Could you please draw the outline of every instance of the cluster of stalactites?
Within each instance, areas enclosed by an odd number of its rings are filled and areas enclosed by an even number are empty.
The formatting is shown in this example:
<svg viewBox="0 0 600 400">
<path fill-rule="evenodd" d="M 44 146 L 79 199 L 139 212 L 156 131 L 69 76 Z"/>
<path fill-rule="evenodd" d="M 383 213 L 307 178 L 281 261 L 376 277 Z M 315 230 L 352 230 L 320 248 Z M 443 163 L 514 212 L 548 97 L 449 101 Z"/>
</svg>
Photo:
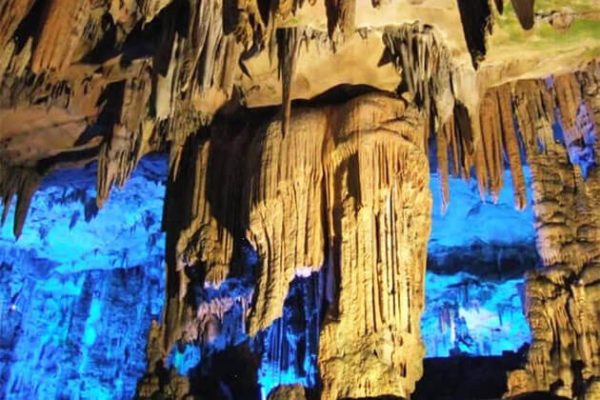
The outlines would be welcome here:
<svg viewBox="0 0 600 400">
<path fill-rule="evenodd" d="M 37 3 L 31 0 L 9 0 L 0 6 L 0 105 L 4 108 L 58 107 L 84 121 L 79 134 L 87 146 L 84 151 L 37 162 L 46 164 L 35 168 L 43 174 L 50 166 L 83 162 L 98 158 L 97 203 L 102 206 L 113 185 L 122 186 L 142 155 L 164 147 L 165 140 L 171 143 L 171 172 L 176 177 L 184 145 L 191 135 L 210 122 L 217 111 L 231 100 L 236 100 L 234 85 L 247 70 L 244 62 L 266 49 L 277 48 L 283 97 L 283 132 L 287 131 L 291 112 L 292 78 L 304 30 L 297 27 L 282 27 L 303 4 L 302 0 L 271 1 L 237 0 L 232 2 L 196 0 L 174 2 L 170 0 L 112 1 L 102 3 L 74 0 L 53 0 Z M 333 43 L 339 32 L 346 36 L 354 32 L 355 0 L 335 0 L 324 5 L 329 23 L 329 35 Z M 9 159 L 2 160 L 10 166 L 22 166 Z M 62 158 L 68 158 L 68 163 L 62 163 Z"/>
<path fill-rule="evenodd" d="M 336 146 L 331 142 L 338 132 L 365 132 L 362 136 L 366 141 L 378 137 L 385 139 L 386 134 L 377 131 L 380 111 L 373 115 L 356 112 L 371 104 L 382 104 L 387 108 L 386 97 L 367 96 L 351 103 L 363 105 L 347 112 L 336 108 L 308 109 L 297 110 L 292 117 L 293 134 L 282 135 L 280 119 L 275 119 L 257 129 L 242 131 L 233 137 L 217 125 L 213 125 L 210 139 L 197 145 L 186 163 L 188 168 L 179 172 L 193 179 L 193 191 L 184 196 L 190 200 L 190 219 L 178 230 L 169 229 L 169 234 L 177 236 L 175 269 L 182 271 L 187 266 L 202 267 L 205 285 L 218 286 L 228 275 L 237 273 L 231 267 L 238 257 L 240 237 L 246 237 L 258 253 L 262 272 L 258 275 L 256 300 L 249 318 L 249 332 L 253 334 L 267 326 L 280 315 L 289 282 L 298 274 L 305 275 L 307 269 L 318 269 L 325 263 L 326 221 L 335 217 L 326 215 L 326 209 L 334 210 L 326 201 L 329 190 L 326 185 L 334 176 L 328 177 L 328 170 L 334 171 L 340 162 L 358 151 L 355 140 L 341 140 Z M 392 137 L 404 138 L 421 144 L 422 125 L 410 125 L 406 116 L 399 115 L 390 119 L 380 128 Z M 384 170 L 372 184 L 388 187 L 394 176 Z M 369 189 L 361 190 L 361 203 L 377 205 L 379 200 L 369 197 Z M 401 155 L 394 153 L 388 156 L 395 160 Z M 360 179 L 367 184 L 371 180 L 366 176 Z M 389 99 L 393 103 L 405 104 L 400 100 Z M 346 126 L 353 120 L 354 127 Z"/>
<path fill-rule="evenodd" d="M 594 124 L 585 114 L 588 108 L 584 96 L 584 83 L 590 74 L 597 74 L 598 64 L 593 62 L 581 72 L 569 73 L 545 80 L 537 79 L 517 81 L 488 89 L 479 103 L 479 116 L 473 116 L 458 103 L 455 104 L 453 117 L 449 118 L 442 127 L 435 132 L 438 172 L 442 181 L 444 208 L 449 198 L 448 184 L 449 166 L 455 176 L 469 176 L 469 171 L 474 167 L 482 197 L 489 193 L 496 199 L 502 186 L 503 171 L 508 167 L 512 175 L 515 194 L 515 207 L 523 210 L 527 202 L 522 166 L 529 157 L 544 151 L 547 147 L 556 144 L 552 129 L 553 124 L 558 123 L 563 133 L 562 143 L 572 156 L 573 163 L 589 141 L 586 125 Z"/>
<path fill-rule="evenodd" d="M 410 95 L 410 100 L 427 112 L 435 123 L 436 128 L 449 118 L 453 111 L 454 101 L 451 84 L 451 72 L 452 66 L 449 53 L 433 26 L 416 22 L 412 24 L 404 24 L 399 27 L 388 27 L 384 30 L 383 39 L 386 49 L 384 56 L 390 58 L 382 60 L 393 62 L 402 78 L 400 92 Z"/>
<path fill-rule="evenodd" d="M 449 172 L 448 165 L 452 165 L 454 174 L 469 178 L 477 154 L 475 148 L 480 139 L 479 121 L 475 118 L 479 103 L 478 90 L 474 71 L 463 68 L 457 68 L 452 62 L 448 50 L 433 26 L 417 22 L 397 27 L 386 27 L 382 38 L 386 48 L 381 63 L 392 62 L 402 78 L 398 93 L 409 101 L 415 103 L 426 116 L 428 121 L 423 130 L 421 138 L 427 153 L 430 131 L 435 134 L 439 173 L 442 180 L 443 202 L 443 210 L 447 207 L 449 199 L 448 178 Z M 449 159 L 447 149 L 451 150 Z"/>
<path fill-rule="evenodd" d="M 545 137 L 542 152 L 528 153 L 533 179 L 533 205 L 537 234 L 536 243 L 544 268 L 529 274 L 526 280 L 526 311 L 532 331 L 532 340 L 525 368 L 511 373 L 508 382 L 509 396 L 538 391 L 549 391 L 568 398 L 598 398 L 600 394 L 600 336 L 598 332 L 600 299 L 600 242 L 598 234 L 600 227 L 600 170 L 591 167 L 584 178 L 581 171 L 587 160 L 576 159 L 585 155 L 586 147 L 597 156 L 600 146 L 595 138 L 593 124 L 597 127 L 600 122 L 600 68 L 593 62 L 583 72 L 554 78 L 556 102 L 548 95 L 533 98 L 527 103 L 520 103 L 519 121 L 527 115 L 531 124 L 527 129 L 535 129 L 539 138 Z M 563 126 L 564 143 L 554 143 L 552 128 L 545 114 L 538 111 L 544 102 L 549 106 L 559 105 L 560 121 Z M 553 115 L 550 107 L 548 115 Z"/>
</svg>

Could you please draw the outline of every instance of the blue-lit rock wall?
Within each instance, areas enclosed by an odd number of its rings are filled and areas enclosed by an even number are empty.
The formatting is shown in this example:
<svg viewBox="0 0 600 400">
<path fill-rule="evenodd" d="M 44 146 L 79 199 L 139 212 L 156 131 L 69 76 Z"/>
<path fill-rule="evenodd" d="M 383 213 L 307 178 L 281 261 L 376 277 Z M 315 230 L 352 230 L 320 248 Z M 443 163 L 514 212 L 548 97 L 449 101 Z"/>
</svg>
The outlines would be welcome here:
<svg viewBox="0 0 600 400">
<path fill-rule="evenodd" d="M 166 172 L 165 158 L 145 158 L 123 190 L 115 190 L 102 210 L 95 210 L 94 166 L 76 171 L 66 171 L 48 178 L 36 194 L 21 238 L 16 243 L 12 236 L 10 219 L 2 229 L 0 239 L 0 398 L 19 399 L 126 399 L 134 396 L 136 384 L 146 369 L 145 346 L 151 320 L 160 320 L 164 291 L 164 237 L 160 229 Z M 434 210 L 426 282 L 426 307 L 422 321 L 422 333 L 429 357 L 457 354 L 499 354 L 505 350 L 516 350 L 529 339 L 529 329 L 522 312 L 522 273 L 536 264 L 531 207 L 520 213 L 513 206 L 509 174 L 497 204 L 481 203 L 475 183 L 451 179 L 451 208 L 442 216 L 437 177 L 432 175 Z M 166 363 L 185 375 L 193 376 L 214 394 L 236 398 L 240 390 L 265 398 L 271 389 L 281 384 L 298 383 L 311 388 L 319 383 L 316 364 L 324 285 L 322 273 L 293 280 L 282 318 L 252 340 L 245 335 L 244 316 L 253 291 L 251 270 L 257 259 L 251 248 L 247 248 L 248 275 L 226 281 L 219 289 L 196 287 L 196 301 L 206 304 L 206 334 L 200 342 L 175 347 Z M 247 386 L 234 387 L 244 378 Z"/>
<path fill-rule="evenodd" d="M 535 245 L 535 234 L 532 211 L 530 203 L 523 211 L 517 211 L 514 206 L 511 174 L 507 171 L 504 176 L 505 184 L 495 205 L 490 199 L 482 202 L 475 182 L 450 178 L 451 203 L 445 215 L 441 210 L 441 195 L 439 181 L 436 175 L 432 174 L 431 187 L 434 200 L 432 231 L 428 249 L 428 268 L 425 287 L 426 305 L 422 320 L 422 336 L 425 343 L 427 357 L 445 357 L 454 354 L 489 355 L 501 355 L 503 351 L 515 351 L 530 340 L 529 327 L 523 311 L 523 276 L 525 271 L 534 269 L 538 260 Z M 531 176 L 529 170 L 525 168 L 526 184 L 530 188 Z M 529 189 L 527 198 L 532 199 Z"/>
<path fill-rule="evenodd" d="M 164 290 L 163 267 L 164 240 L 160 227 L 164 189 L 165 162 L 160 159 L 149 159 L 144 161 L 122 191 L 115 190 L 106 206 L 95 216 L 94 167 L 59 174 L 48 178 L 36 194 L 21 238 L 15 242 L 10 228 L 13 221 L 9 219 L 2 229 L 0 239 L 0 399 L 129 399 L 134 395 L 136 383 L 146 368 L 145 355 L 146 338 L 151 319 L 160 319 Z"/>
</svg>

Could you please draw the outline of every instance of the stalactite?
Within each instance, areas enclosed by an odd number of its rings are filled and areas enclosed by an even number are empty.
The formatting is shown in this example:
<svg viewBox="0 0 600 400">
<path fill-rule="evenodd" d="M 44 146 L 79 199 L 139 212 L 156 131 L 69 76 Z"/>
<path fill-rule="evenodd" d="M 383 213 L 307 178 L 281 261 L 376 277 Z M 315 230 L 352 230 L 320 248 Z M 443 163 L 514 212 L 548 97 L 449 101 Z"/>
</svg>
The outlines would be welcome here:
<svg viewBox="0 0 600 400">
<path fill-rule="evenodd" d="M 172 0 L 141 0 L 140 3 L 140 12 L 143 14 L 144 22 L 148 23 L 152 21 L 162 10 L 172 2 Z"/>
<path fill-rule="evenodd" d="M 18 238 L 21 234 L 25 222 L 32 197 L 39 183 L 40 178 L 34 170 L 23 168 L 13 167 L 4 163 L 0 163 L 0 203 L 3 207 L 2 216 L 0 221 L 0 225 L 3 225 L 7 217 L 12 202 L 12 198 L 16 195 L 17 199 L 13 229 L 14 235 Z"/>
<path fill-rule="evenodd" d="M 514 100 L 516 117 L 518 121 L 522 138 L 527 155 L 531 156 L 535 154 L 539 151 L 539 144 L 544 148 L 553 144 L 553 140 L 551 127 L 554 122 L 554 110 L 552 94 L 547 88 L 545 83 L 540 80 L 524 80 L 516 82 L 513 97 Z"/>
<path fill-rule="evenodd" d="M 532 28 L 534 24 L 535 20 L 534 7 L 534 0 L 511 0 L 512 5 L 514 10 L 523 29 L 528 30 Z"/>
<path fill-rule="evenodd" d="M 22 21 L 30 10 L 34 3 L 34 0 L 13 0 L 9 1 L 4 1 L 0 7 L 0 46 L 4 47 L 9 41 Z"/>
<path fill-rule="evenodd" d="M 201 127 L 209 124 L 215 114 L 233 95 L 235 77 L 239 70 L 239 61 L 243 45 L 235 34 L 228 34 L 225 30 L 223 16 L 223 1 L 202 1 L 196 0 L 191 3 L 190 23 L 185 36 L 175 35 L 176 13 L 171 14 L 172 32 L 165 32 L 165 45 L 173 52 L 173 56 L 167 64 L 172 78 L 172 82 L 163 82 L 164 86 L 171 87 L 170 96 L 163 100 L 169 106 L 163 106 L 163 115 L 169 116 L 167 136 L 171 144 L 171 160 L 172 170 L 176 173 L 183 147 L 189 137 L 197 132 Z M 240 19 L 240 26 L 245 26 Z M 235 18 L 232 24 L 237 23 Z"/>
<path fill-rule="evenodd" d="M 494 2 L 499 13 L 502 14 L 503 14 L 504 6 L 504 0 L 494 0 Z"/>
<path fill-rule="evenodd" d="M 302 33 L 299 28 L 282 28 L 277 31 L 278 61 L 278 70 L 279 78 L 282 82 L 282 134 L 285 136 L 289 130 L 289 125 L 291 113 L 292 84 L 300 49 L 300 45 Z"/>
<path fill-rule="evenodd" d="M 449 177 L 448 166 L 448 142 L 452 143 L 455 135 L 454 119 L 452 117 L 442 128 L 441 132 L 435 135 L 436 140 L 437 162 L 437 169 L 441 183 L 442 193 L 442 213 L 446 212 L 449 203 L 450 197 L 448 181 Z M 457 157 L 455 144 L 452 147 L 453 160 Z M 454 167 L 456 172 L 457 165 L 455 162 Z"/>
<path fill-rule="evenodd" d="M 525 184 L 522 168 L 519 140 L 514 124 L 513 109 L 510 87 L 506 85 L 495 91 L 498 98 L 499 111 L 501 118 L 503 147 L 508 160 L 511 173 L 513 180 L 513 184 L 515 200 L 515 205 L 517 209 L 522 210 L 526 207 L 527 203 Z"/>
<path fill-rule="evenodd" d="M 490 91 L 484 97 L 481 106 L 481 111 L 480 115 L 481 121 L 481 132 L 483 153 L 485 160 L 485 169 L 489 177 L 489 188 L 493 196 L 497 197 L 502 186 L 502 179 L 504 167 L 502 156 L 502 127 L 500 121 L 498 99 L 494 92 Z"/>
<path fill-rule="evenodd" d="M 582 99 L 580 84 L 574 74 L 566 74 L 555 77 L 554 81 L 554 87 L 556 95 L 556 101 L 560 114 L 565 140 L 565 144 L 568 146 L 575 142 L 582 140 L 583 132 L 579 129 L 578 122 L 578 114 Z"/>
<path fill-rule="evenodd" d="M 63 71 L 71 63 L 74 52 L 83 32 L 88 18 L 91 5 L 90 1 L 86 0 L 52 0 L 47 3 L 44 14 L 45 18 L 43 26 L 36 44 L 31 63 L 31 68 L 34 73 L 38 74 L 46 70 L 56 70 Z"/>
<path fill-rule="evenodd" d="M 462 177 L 466 179 L 470 177 L 470 170 L 474 163 L 474 136 L 472 122 L 472 118 L 467 108 L 461 104 L 457 102 L 454 109 L 455 129 L 454 131 L 455 135 L 452 141 L 453 151 L 454 175 Z"/>
<path fill-rule="evenodd" d="M 458 0 L 458 6 L 460 13 L 464 34 L 471 57 L 473 67 L 477 68 L 479 64 L 484 58 L 486 54 L 486 41 L 487 35 L 492 33 L 492 14 L 489 0 L 478 0 L 474 1 L 468 0 Z M 501 14 L 502 0 L 496 0 L 496 5 L 499 9 Z"/>
<path fill-rule="evenodd" d="M 354 33 L 355 28 L 356 8 L 356 0 L 325 0 L 326 11 L 327 13 L 328 35 L 335 41 L 339 40 L 337 38 L 339 35 L 343 41 L 344 40 Z"/>
<path fill-rule="evenodd" d="M 144 136 L 142 132 L 143 128 L 142 123 L 145 117 L 151 92 L 151 77 L 146 64 L 141 64 L 139 68 L 139 74 L 127 80 L 124 85 L 123 99 L 119 118 L 113 127 L 112 136 L 109 141 L 103 145 L 99 157 L 97 177 L 97 206 L 101 207 L 114 183 L 121 187 L 135 167 L 141 155 L 139 149 Z"/>
</svg>

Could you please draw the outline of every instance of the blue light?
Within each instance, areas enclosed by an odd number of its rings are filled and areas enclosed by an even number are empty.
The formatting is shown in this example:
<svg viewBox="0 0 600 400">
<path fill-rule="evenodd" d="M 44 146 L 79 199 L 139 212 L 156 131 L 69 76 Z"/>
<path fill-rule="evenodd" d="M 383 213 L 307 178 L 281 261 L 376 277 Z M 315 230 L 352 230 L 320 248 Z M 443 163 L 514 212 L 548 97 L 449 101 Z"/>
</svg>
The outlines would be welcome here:
<svg viewBox="0 0 600 400">
<path fill-rule="evenodd" d="M 159 320 L 162 312 L 164 288 L 164 237 L 160 225 L 166 173 L 166 159 L 145 159 L 123 190 L 115 190 L 103 209 L 93 218 L 94 168 L 49 178 L 34 198 L 30 214 L 21 239 L 15 243 L 8 220 L 0 234 L 0 392 L 0 398 L 124 399 L 133 397 L 136 384 L 146 369 L 145 352 L 147 334 L 151 320 Z M 426 308 L 423 315 L 422 332 L 429 356 L 445 356 L 458 351 L 473 354 L 498 354 L 505 350 L 514 350 L 529 339 L 529 330 L 521 309 L 522 278 L 491 280 L 470 270 L 466 273 L 427 272 L 426 281 Z M 261 359 L 258 376 L 263 398 L 279 384 L 299 384 L 313 388 L 318 381 L 317 357 L 323 283 L 318 273 L 308 278 L 296 278 L 291 286 L 282 317 L 254 339 L 247 338 L 242 324 L 244 309 L 238 301 L 225 313 L 220 325 L 221 335 L 210 343 L 176 346 L 166 361 L 185 376 L 194 373 L 196 367 L 224 348 L 248 342 Z M 446 215 L 440 213 L 439 184 L 434 174 L 431 181 L 434 200 L 433 226 L 428 255 L 440 259 L 457 249 L 467 252 L 474 246 L 512 246 L 518 244 L 533 245 L 534 234 L 531 207 L 520 213 L 514 210 L 511 189 L 502 190 L 498 205 L 481 202 L 474 183 L 451 180 L 452 203 Z M 198 302 L 224 298 L 250 299 L 252 295 L 250 272 L 246 276 L 227 280 L 218 288 L 197 288 Z M 257 254 L 244 242 L 243 255 L 248 265 L 257 264 Z M 505 180 L 508 189 L 512 183 L 507 173 Z"/>
<path fill-rule="evenodd" d="M 164 182 L 148 179 L 148 169 L 166 170 L 166 160 L 151 158 L 144 161 L 122 191 L 115 190 L 104 208 L 91 221 L 88 210 L 94 201 L 95 168 L 91 166 L 79 171 L 67 171 L 48 177 L 34 197 L 23 235 L 16 243 L 10 230 L 14 209 L 0 232 L 0 399 L 128 399 L 134 396 L 137 382 L 146 369 L 145 351 L 147 335 L 151 320 L 160 318 L 164 289 L 164 237 L 160 228 L 164 190 Z"/>
<path fill-rule="evenodd" d="M 167 368 L 175 367 L 180 375 L 186 375 L 195 367 L 200 363 L 201 357 L 201 353 L 199 347 L 195 344 L 187 343 L 181 350 L 178 345 L 173 348 L 167 359 Z"/>
<path fill-rule="evenodd" d="M 432 174 L 431 187 L 434 201 L 431 237 L 428 248 L 428 260 L 436 263 L 435 272 L 431 265 L 426 275 L 425 290 L 426 301 L 422 319 L 421 334 L 426 345 L 426 357 L 445 357 L 455 354 L 488 355 L 501 355 L 503 351 L 516 351 L 525 343 L 530 342 L 530 330 L 523 311 L 522 299 L 525 270 L 535 268 L 536 250 L 532 208 L 530 204 L 521 212 L 514 209 L 512 179 L 508 171 L 503 176 L 505 184 L 495 205 L 489 201 L 482 204 L 475 182 L 450 178 L 451 204 L 445 216 L 441 212 L 441 201 L 439 180 L 436 174 Z M 527 166 L 524 170 L 528 199 L 531 199 L 531 174 Z M 465 256 L 476 251 L 478 256 L 470 259 Z"/>
<path fill-rule="evenodd" d="M 283 316 L 272 324 L 262 335 L 262 342 L 264 350 L 258 376 L 262 399 L 266 399 L 271 390 L 280 385 L 288 385 L 299 384 L 305 387 L 315 387 L 318 380 L 317 357 L 318 348 L 320 311 L 323 281 L 322 274 L 314 273 L 306 278 L 297 277 L 292 281 L 284 307 Z"/>
</svg>

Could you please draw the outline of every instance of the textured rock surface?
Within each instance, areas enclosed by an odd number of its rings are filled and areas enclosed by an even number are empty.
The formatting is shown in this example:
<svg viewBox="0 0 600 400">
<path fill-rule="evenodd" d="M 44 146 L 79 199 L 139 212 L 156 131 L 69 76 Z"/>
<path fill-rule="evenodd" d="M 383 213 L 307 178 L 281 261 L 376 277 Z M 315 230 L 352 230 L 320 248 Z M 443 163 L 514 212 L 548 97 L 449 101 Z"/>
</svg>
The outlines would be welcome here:
<svg viewBox="0 0 600 400">
<path fill-rule="evenodd" d="M 167 233 L 165 253 L 167 268 L 166 309 L 160 325 L 153 325 L 148 346 L 149 369 L 139 391 L 152 396 L 156 388 L 178 391 L 180 397 L 196 391 L 199 380 L 185 378 L 164 366 L 174 345 L 216 343 L 221 329 L 228 326 L 231 349 L 214 359 L 246 361 L 245 388 L 256 394 L 255 353 L 237 339 L 247 334 L 258 337 L 282 316 L 292 280 L 322 269 L 328 283 L 318 294 L 326 300 L 325 318 L 320 325 L 319 361 L 324 398 L 394 395 L 409 396 L 420 373 L 419 315 L 423 307 L 425 251 L 430 225 L 428 154 L 435 154 L 444 211 L 450 202 L 449 176 L 476 177 L 481 198 L 497 199 L 505 182 L 505 166 L 510 169 L 516 209 L 526 208 L 527 198 L 522 166 L 526 155 L 534 171 L 538 246 L 546 270 L 529 279 L 529 317 L 537 324 L 536 304 L 545 302 L 547 280 L 566 296 L 549 320 L 559 327 L 551 340 L 535 326 L 529 374 L 534 383 L 512 392 L 549 388 L 565 394 L 596 392 L 598 338 L 580 320 L 597 309 L 595 257 L 594 136 L 587 126 L 598 121 L 598 64 L 589 62 L 600 55 L 598 22 L 600 11 L 597 2 L 577 1 L 565 9 L 559 0 L 474 1 L 434 0 L 391 2 L 359 0 L 289 1 L 237 0 L 45 1 L 5 0 L 0 5 L 0 200 L 7 211 L 17 195 L 13 233 L 20 236 L 32 197 L 42 177 L 57 169 L 98 160 L 95 202 L 85 209 L 103 206 L 113 186 L 123 185 L 143 155 L 156 150 L 169 151 L 169 173 L 163 227 Z M 371 94 L 350 99 L 349 92 L 366 87 Z M 556 202 L 579 212 L 564 218 Z M 246 251 L 255 248 L 257 261 L 248 264 Z M 294 99 L 312 99 L 307 105 L 291 104 Z M 282 106 L 279 114 L 259 106 Z M 141 255 L 122 254 L 123 263 Z M 333 100 L 319 97 L 331 88 Z M 284 343 L 281 332 L 272 342 Z M 225 371 L 228 380 L 238 372 Z"/>
<path fill-rule="evenodd" d="M 533 340 L 526 369 L 513 373 L 509 380 L 509 394 L 541 390 L 570 398 L 598 398 L 600 374 L 600 338 L 598 334 L 599 319 L 598 278 L 600 272 L 597 261 L 598 247 L 597 225 L 599 205 L 597 201 L 600 181 L 597 169 L 588 169 L 591 160 L 585 157 L 586 152 L 599 154 L 595 128 L 591 126 L 592 118 L 598 123 L 598 68 L 594 66 L 578 77 L 568 76 L 557 80 L 563 132 L 566 147 L 547 141 L 544 154 L 530 157 L 533 175 L 534 208 L 537 233 L 537 246 L 545 268 L 527 277 L 527 312 L 532 328 Z M 538 135 L 551 135 L 547 124 Z M 587 84 L 582 94 L 579 83 L 583 79 Z M 581 118 L 581 113 L 589 114 Z"/>
<path fill-rule="evenodd" d="M 424 300 L 423 294 L 426 248 L 430 225 L 431 195 L 429 191 L 427 161 L 422 148 L 421 134 L 423 130 L 420 118 L 409 109 L 384 101 L 367 101 L 360 98 L 348 105 L 347 115 L 356 117 L 346 119 L 339 129 L 328 177 L 328 198 L 330 217 L 330 260 L 335 290 L 333 301 L 321 333 L 319 356 L 319 364 L 324 385 L 323 398 L 372 397 L 393 393 L 404 396 L 414 390 L 414 383 L 421 375 L 420 364 L 413 361 L 423 358 L 424 353 L 419 334 L 419 322 Z M 365 372 L 359 376 L 354 372 L 360 369 Z M 347 382 L 352 375 L 353 383 Z"/>
<path fill-rule="evenodd" d="M 321 334 L 319 357 L 321 373 L 326 383 L 323 396 L 334 398 L 345 396 L 371 396 L 393 392 L 410 393 L 420 373 L 408 360 L 422 358 L 423 349 L 419 336 L 419 321 L 422 308 L 426 244 L 429 232 L 431 198 L 428 186 L 428 163 L 422 145 L 423 119 L 415 108 L 407 108 L 404 101 L 381 95 L 366 95 L 339 106 L 295 110 L 290 121 L 290 131 L 284 136 L 278 121 L 259 126 L 255 132 L 243 131 L 220 150 L 218 137 L 197 146 L 192 164 L 197 190 L 209 192 L 192 198 L 192 224 L 183 230 L 178 240 L 188 247 L 170 268 L 169 276 L 185 283 L 184 267 L 204 268 L 205 284 L 219 285 L 228 273 L 211 274 L 214 268 L 228 267 L 233 257 L 234 237 L 245 231 L 250 244 L 257 250 L 259 262 L 254 300 L 248 316 L 248 333 L 253 336 L 281 316 L 289 284 L 296 275 L 305 275 L 327 263 L 329 267 L 329 316 Z M 165 331 L 167 349 L 177 339 L 195 340 L 198 311 L 183 302 L 187 285 L 168 283 L 174 290 L 168 301 Z M 344 380 L 366 359 L 373 364 L 372 375 L 350 386 Z M 243 186 L 227 185 L 207 185 L 236 178 L 244 173 Z M 190 247 L 204 258 L 204 265 L 187 256 Z M 203 168 L 212 159 L 224 164 L 220 169 Z M 205 211 L 214 204 L 228 211 L 211 214 Z M 230 246 L 224 251 L 211 251 L 213 243 Z M 229 158 L 211 155 L 210 152 L 228 151 Z M 397 380 L 397 368 L 404 369 L 405 380 Z M 230 224 L 215 217 L 237 216 Z M 213 241 L 221 233 L 230 241 Z M 252 140 L 244 140 L 243 134 L 252 135 Z M 378 375 L 387 376 L 384 383 Z"/>
<path fill-rule="evenodd" d="M 137 381 L 146 370 L 145 345 L 151 319 L 160 321 L 164 286 L 164 235 L 160 230 L 160 214 L 164 192 L 164 169 L 167 165 L 164 160 L 143 161 L 122 192 L 114 192 L 108 205 L 96 216 L 94 185 L 95 168 L 54 174 L 45 179 L 32 201 L 29 222 L 24 228 L 20 240 L 15 242 L 9 227 L 5 225 L 0 234 L 0 397 L 8 399 L 42 398 L 101 399 L 124 399 L 133 397 Z M 15 218 L 12 211 L 8 219 Z"/>
</svg>

